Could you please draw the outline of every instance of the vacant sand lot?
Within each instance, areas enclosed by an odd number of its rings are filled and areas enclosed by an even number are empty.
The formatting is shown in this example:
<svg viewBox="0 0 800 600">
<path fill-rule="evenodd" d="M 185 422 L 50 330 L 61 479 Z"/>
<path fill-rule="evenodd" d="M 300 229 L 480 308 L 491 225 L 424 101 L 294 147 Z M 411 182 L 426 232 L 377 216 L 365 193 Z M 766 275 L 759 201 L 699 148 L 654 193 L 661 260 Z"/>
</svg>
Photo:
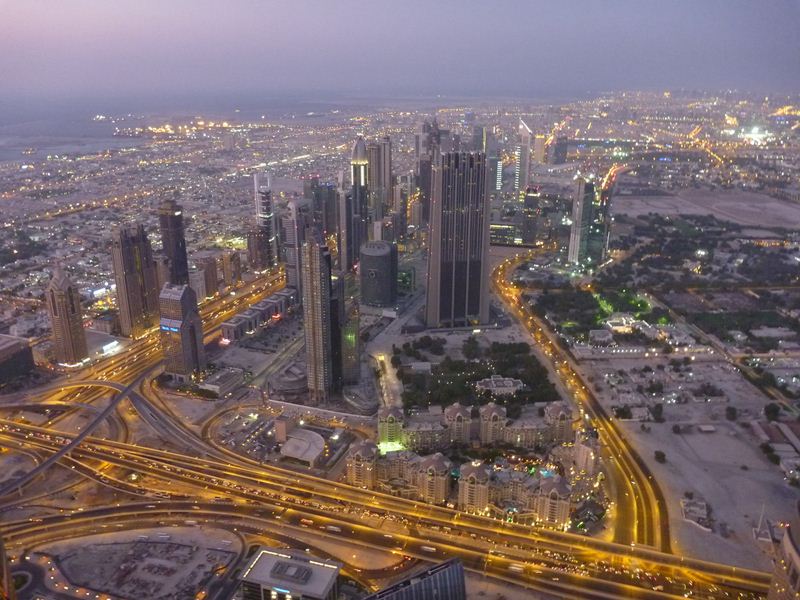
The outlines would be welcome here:
<svg viewBox="0 0 800 600">
<path fill-rule="evenodd" d="M 763 194 L 732 190 L 715 191 L 691 189 L 677 191 L 674 196 L 628 196 L 616 195 L 613 199 L 613 212 L 637 216 L 655 213 L 667 215 L 686 214 L 706 215 L 710 214 L 720 219 L 747 226 L 780 227 L 796 228 L 800 222 L 800 204 L 776 199 Z"/>
</svg>

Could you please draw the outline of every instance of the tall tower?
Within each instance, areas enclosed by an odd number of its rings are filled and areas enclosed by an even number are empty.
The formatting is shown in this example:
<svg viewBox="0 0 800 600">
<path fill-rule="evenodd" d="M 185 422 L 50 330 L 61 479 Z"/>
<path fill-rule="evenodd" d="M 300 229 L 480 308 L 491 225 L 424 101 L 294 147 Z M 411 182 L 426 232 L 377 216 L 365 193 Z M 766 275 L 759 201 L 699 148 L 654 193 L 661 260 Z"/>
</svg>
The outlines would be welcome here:
<svg viewBox="0 0 800 600">
<path fill-rule="evenodd" d="M 190 381 L 194 374 L 206 367 L 206 359 L 204 347 L 202 323 L 197 306 L 197 298 L 194 291 L 187 285 L 166 284 L 162 290 L 159 297 L 161 338 L 164 354 L 165 372 L 178 381 L 183 382 Z"/>
<path fill-rule="evenodd" d="M 253 177 L 254 183 L 254 194 L 256 225 L 259 231 L 258 242 L 261 246 L 255 254 L 261 262 L 258 266 L 258 270 L 265 270 L 277 266 L 278 256 L 277 218 L 275 212 L 271 183 L 269 174 L 256 172 Z"/>
<path fill-rule="evenodd" d="M 242 279 L 241 262 L 239 252 L 235 250 L 227 250 L 222 255 L 222 261 L 223 281 L 225 286 L 230 286 L 238 284 Z"/>
<path fill-rule="evenodd" d="M 575 195 L 573 200 L 572 221 L 568 251 L 568 261 L 576 265 L 585 262 L 587 255 L 588 240 L 593 208 L 594 190 L 594 184 L 579 176 L 576 181 Z"/>
<path fill-rule="evenodd" d="M 112 244 L 112 259 L 116 285 L 117 304 L 119 308 L 120 324 L 122 334 L 129 337 L 138 337 L 155 324 L 156 317 L 158 313 L 158 295 L 156 265 L 148 237 L 143 224 L 118 228 L 114 233 Z"/>
<path fill-rule="evenodd" d="M 367 240 L 370 214 L 369 193 L 369 178 L 368 169 L 369 163 L 366 145 L 363 138 L 359 136 L 354 146 L 351 161 L 352 203 L 353 217 L 352 234 L 354 253 L 356 257 L 361 244 Z"/>
<path fill-rule="evenodd" d="M 327 248 L 312 229 L 302 246 L 302 289 L 304 320 L 307 372 L 307 376 L 310 401 L 314 404 L 327 401 L 332 387 L 333 379 L 331 324 L 331 284 L 330 255 Z"/>
<path fill-rule="evenodd" d="M 426 319 L 427 327 L 456 327 L 488 322 L 489 317 L 489 222 L 490 206 L 488 201 L 486 157 L 483 153 L 455 153 L 442 154 L 440 162 L 434 167 L 431 206 L 430 240 Z"/>
<path fill-rule="evenodd" d="M 339 221 L 339 229 L 337 239 L 339 267 L 340 271 L 348 271 L 354 268 L 357 261 L 357 249 L 354 245 L 357 240 L 357 233 L 358 215 L 355 214 L 353 208 L 353 195 L 351 190 L 339 190 L 338 195 L 339 209 L 338 213 Z"/>
<path fill-rule="evenodd" d="M 82 315 L 79 292 L 64 272 L 61 267 L 57 266 L 54 271 L 47 292 L 47 302 L 52 328 L 52 336 L 56 361 L 61 364 L 76 365 L 88 357 L 88 350 Z"/>
<path fill-rule="evenodd" d="M 169 282 L 176 285 L 188 284 L 188 276 L 189 272 L 183 220 L 183 208 L 173 199 L 166 199 L 159 208 L 159 223 L 163 246 L 163 251 L 169 262 Z"/>
<path fill-rule="evenodd" d="M 286 272 L 286 285 L 295 289 L 302 295 L 302 282 L 301 271 L 303 262 L 301 249 L 305 240 L 306 229 L 312 225 L 313 219 L 310 202 L 303 198 L 289 201 L 287 208 L 281 219 L 282 228 L 283 246 L 285 254 Z"/>
<path fill-rule="evenodd" d="M 595 192 L 587 246 L 587 259 L 593 265 L 599 265 L 605 260 L 608 252 L 610 235 L 611 215 L 611 202 L 614 186 L 613 182 L 605 187 L 598 186 Z"/>
<path fill-rule="evenodd" d="M 368 188 L 370 196 L 370 215 L 375 222 L 382 219 L 388 206 L 391 193 L 392 177 L 392 147 L 390 138 L 386 136 L 379 141 L 367 145 L 368 171 Z"/>
<path fill-rule="evenodd" d="M 520 117 L 518 128 L 519 143 L 515 150 L 515 170 L 514 189 L 518 194 L 525 191 L 528 185 L 529 178 L 531 140 L 532 131 L 524 121 Z"/>
</svg>

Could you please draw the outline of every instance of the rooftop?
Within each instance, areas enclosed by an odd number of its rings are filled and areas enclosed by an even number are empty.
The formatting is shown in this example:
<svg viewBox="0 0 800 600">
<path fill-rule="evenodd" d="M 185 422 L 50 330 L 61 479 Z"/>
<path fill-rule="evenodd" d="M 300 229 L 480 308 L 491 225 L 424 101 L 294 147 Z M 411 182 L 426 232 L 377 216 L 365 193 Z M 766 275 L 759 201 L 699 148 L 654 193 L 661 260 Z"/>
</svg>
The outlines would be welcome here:
<svg viewBox="0 0 800 600">
<path fill-rule="evenodd" d="M 293 596 L 309 596 L 322 598 L 326 597 L 335 584 L 341 565 L 333 562 L 295 553 L 289 550 L 281 549 L 262 548 L 253 556 L 242 577 L 243 581 L 255 583 L 267 588 L 277 587 L 289 590 Z"/>
</svg>

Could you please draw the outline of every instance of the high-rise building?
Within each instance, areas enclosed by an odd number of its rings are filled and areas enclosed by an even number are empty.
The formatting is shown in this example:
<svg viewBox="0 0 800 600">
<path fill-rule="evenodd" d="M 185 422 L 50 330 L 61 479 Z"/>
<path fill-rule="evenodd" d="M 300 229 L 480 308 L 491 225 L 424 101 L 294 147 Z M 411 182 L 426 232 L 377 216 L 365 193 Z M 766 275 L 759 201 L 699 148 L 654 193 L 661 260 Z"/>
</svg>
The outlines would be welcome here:
<svg viewBox="0 0 800 600">
<path fill-rule="evenodd" d="M 51 324 L 55 358 L 58 363 L 68 365 L 76 365 L 88 358 L 88 350 L 78 289 L 74 285 L 59 265 L 55 269 L 47 290 L 47 303 Z"/>
<path fill-rule="evenodd" d="M 210 298 L 216 295 L 219 291 L 218 262 L 215 256 L 208 256 L 198 260 L 198 264 L 202 267 L 205 283 L 206 297 Z"/>
<path fill-rule="evenodd" d="M 334 234 L 338 231 L 338 192 L 335 184 L 331 183 L 320 183 L 319 178 L 315 177 L 304 181 L 304 198 L 309 201 L 313 215 L 313 220 L 316 227 L 326 236 Z"/>
<path fill-rule="evenodd" d="M 310 203 L 305 198 L 297 198 L 289 201 L 285 212 L 281 218 L 281 226 L 286 274 L 286 285 L 297 290 L 302 296 L 302 279 L 301 274 L 302 264 L 302 246 L 305 240 L 306 229 L 313 225 L 313 217 Z"/>
<path fill-rule="evenodd" d="M 156 292 L 159 292 L 163 288 L 165 283 L 169 283 L 169 259 L 162 254 L 155 254 L 156 268 Z"/>
<path fill-rule="evenodd" d="M 370 219 L 369 176 L 369 163 L 366 144 L 363 138 L 359 136 L 354 146 L 351 161 L 352 206 L 353 216 L 352 232 L 354 253 L 356 258 L 361 244 L 368 239 L 368 231 Z"/>
<path fill-rule="evenodd" d="M 534 245 L 538 240 L 538 223 L 541 210 L 540 203 L 541 194 L 538 189 L 529 186 L 526 190 L 521 211 L 522 215 L 520 230 L 520 234 L 521 240 L 524 245 Z"/>
<path fill-rule="evenodd" d="M 445 600 L 466 600 L 465 572 L 459 559 L 453 558 L 417 573 L 367 597 L 363 600 L 426 600 L 430 599 Z"/>
<path fill-rule="evenodd" d="M 361 369 L 360 315 L 357 306 L 353 305 L 346 316 L 341 334 L 342 383 L 345 385 L 353 385 L 358 383 L 360 379 Z"/>
<path fill-rule="evenodd" d="M 119 309 L 120 328 L 123 335 L 130 337 L 138 337 L 155 324 L 158 313 L 158 281 L 156 264 L 148 237 L 143 224 L 130 227 L 120 227 L 114 232 L 112 242 L 112 258 L 116 287 L 117 304 Z"/>
<path fill-rule="evenodd" d="M 269 174 L 255 172 L 254 177 L 254 194 L 256 225 L 260 233 L 253 241 L 260 244 L 260 248 L 254 251 L 254 257 L 261 259 L 257 270 L 265 270 L 277 266 L 279 253 L 278 248 L 278 236 L 277 219 Z"/>
<path fill-rule="evenodd" d="M 573 200 L 572 221 L 568 251 L 568 262 L 576 265 L 585 263 L 588 257 L 587 250 L 590 225 L 592 220 L 594 193 L 594 184 L 579 176 L 576 181 L 575 194 Z"/>
<path fill-rule="evenodd" d="M 595 192 L 593 200 L 592 214 L 587 243 L 587 262 L 594 266 L 600 264 L 606 259 L 609 245 L 611 218 L 611 198 L 613 191 L 613 185 L 606 188 L 600 188 Z"/>
<path fill-rule="evenodd" d="M 435 167 L 431 210 L 426 321 L 428 327 L 456 327 L 488 322 L 489 317 L 489 233 L 490 205 L 488 200 L 486 159 L 484 153 L 446 153 Z"/>
<path fill-rule="evenodd" d="M 309 231 L 308 236 L 302 246 L 302 290 L 304 321 L 308 388 L 310 401 L 316 404 L 327 401 L 333 384 L 332 344 L 331 335 L 331 286 L 330 255 L 327 248 L 313 231 Z"/>
<path fill-rule="evenodd" d="M 330 283 L 330 307 L 329 311 L 330 317 L 331 347 L 331 391 L 337 392 L 341 391 L 343 383 L 343 370 L 344 366 L 343 355 L 343 332 L 346 319 L 345 294 L 345 280 L 331 272 Z M 331 261 L 330 253 L 327 260 Z"/>
<path fill-rule="evenodd" d="M 492 156 L 488 158 L 489 170 L 489 187 L 491 191 L 496 192 L 502 191 L 503 185 L 503 163 L 501 158 Z"/>
<path fill-rule="evenodd" d="M 193 266 L 189 272 L 189 287 L 191 288 L 199 302 L 203 302 L 208 297 L 206 286 L 206 277 L 204 268 Z"/>
<path fill-rule="evenodd" d="M 161 338 L 164 355 L 165 372 L 176 380 L 182 382 L 190 381 L 194 375 L 206 367 L 206 357 L 204 348 L 202 323 L 197 306 L 197 298 L 194 291 L 187 285 L 166 284 L 162 290 L 159 297 Z"/>
<path fill-rule="evenodd" d="M 558 136 L 548 145 L 548 163 L 553 164 L 563 164 L 567 162 L 568 154 L 568 138 L 564 136 Z"/>
<path fill-rule="evenodd" d="M 386 241 L 373 241 L 362 244 L 359 267 L 361 302 L 367 305 L 383 307 L 391 307 L 397 303 L 397 282 L 398 260 L 397 245 Z"/>
<path fill-rule="evenodd" d="M 528 185 L 529 181 L 531 139 L 532 131 L 520 117 L 518 127 L 518 144 L 515 149 L 515 162 L 514 191 L 518 193 L 524 192 Z"/>
<path fill-rule="evenodd" d="M 430 209 L 433 180 L 433 165 L 434 159 L 429 155 L 423 155 L 418 162 L 418 168 L 417 185 L 419 189 L 419 203 L 421 207 L 421 217 L 423 222 L 427 223 L 430 219 Z"/>
<path fill-rule="evenodd" d="M 232 286 L 238 284 L 242 278 L 241 259 L 238 251 L 234 250 L 228 250 L 223 253 L 221 258 L 224 286 Z"/>
<path fill-rule="evenodd" d="M 533 160 L 535 163 L 542 164 L 546 162 L 546 145 L 547 137 L 543 134 L 535 134 L 533 142 Z"/>
<path fill-rule="evenodd" d="M 188 284 L 188 275 L 189 271 L 183 220 L 183 209 L 175 200 L 170 198 L 163 201 L 159 209 L 159 222 L 164 254 L 168 258 L 169 274 L 169 282 L 175 285 L 181 285 Z"/>
<path fill-rule="evenodd" d="M 392 147 L 390 138 L 387 136 L 376 142 L 367 145 L 367 157 L 368 189 L 370 196 L 370 217 L 376 221 L 382 219 L 389 204 L 392 182 Z"/>
<path fill-rule="evenodd" d="M 342 271 L 349 271 L 353 269 L 357 262 L 358 258 L 358 249 L 355 245 L 358 240 L 358 230 L 360 226 L 360 218 L 354 213 L 353 206 L 353 195 L 351 190 L 339 190 L 339 229 L 337 238 L 337 242 L 339 262 L 339 269 Z"/>
<path fill-rule="evenodd" d="M 268 237 L 267 232 L 255 225 L 254 225 L 247 230 L 247 259 L 249 267 L 252 271 L 260 272 L 268 269 L 270 262 L 266 252 Z"/>
</svg>

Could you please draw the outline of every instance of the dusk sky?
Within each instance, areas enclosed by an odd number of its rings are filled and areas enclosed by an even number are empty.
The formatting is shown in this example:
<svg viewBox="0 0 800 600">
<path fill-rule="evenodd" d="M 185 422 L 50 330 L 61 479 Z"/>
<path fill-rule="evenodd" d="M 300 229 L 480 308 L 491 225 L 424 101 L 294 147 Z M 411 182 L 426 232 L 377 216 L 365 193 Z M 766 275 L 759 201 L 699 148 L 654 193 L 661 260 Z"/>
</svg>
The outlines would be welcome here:
<svg viewBox="0 0 800 600">
<path fill-rule="evenodd" d="M 328 0 L 257 1 L 253 0 L 0 0 L 0 97 L 103 97 L 202 94 L 341 92 L 362 96 L 421 95 L 551 95 L 623 89 L 700 88 L 714 90 L 728 87 L 764 91 L 794 91 L 800 78 L 800 3 L 796 0 L 497 0 L 406 0 L 402 1 Z"/>
</svg>

